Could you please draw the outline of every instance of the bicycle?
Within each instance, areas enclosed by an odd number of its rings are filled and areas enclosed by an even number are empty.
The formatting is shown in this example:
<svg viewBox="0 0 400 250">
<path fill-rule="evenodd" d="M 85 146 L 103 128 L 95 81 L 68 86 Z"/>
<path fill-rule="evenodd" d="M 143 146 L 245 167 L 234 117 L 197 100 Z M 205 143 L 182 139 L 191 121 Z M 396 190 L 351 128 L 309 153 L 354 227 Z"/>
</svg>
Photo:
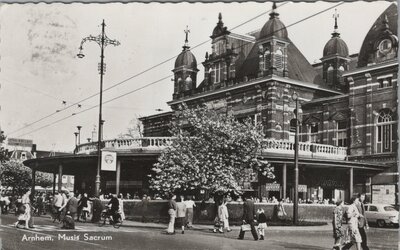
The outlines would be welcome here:
<svg viewBox="0 0 400 250">
<path fill-rule="evenodd" d="M 85 210 L 82 210 L 80 217 L 80 221 L 84 223 L 86 223 L 87 219 L 89 216 L 89 211 Z"/>
<path fill-rule="evenodd" d="M 109 213 L 110 209 L 108 208 L 107 208 L 103 210 L 101 214 L 99 225 L 101 227 L 107 224 L 107 220 L 110 225 L 113 225 L 113 227 L 118 229 L 122 224 L 123 221 L 120 213 L 116 212 L 116 221 L 112 218 L 113 216 Z"/>
</svg>

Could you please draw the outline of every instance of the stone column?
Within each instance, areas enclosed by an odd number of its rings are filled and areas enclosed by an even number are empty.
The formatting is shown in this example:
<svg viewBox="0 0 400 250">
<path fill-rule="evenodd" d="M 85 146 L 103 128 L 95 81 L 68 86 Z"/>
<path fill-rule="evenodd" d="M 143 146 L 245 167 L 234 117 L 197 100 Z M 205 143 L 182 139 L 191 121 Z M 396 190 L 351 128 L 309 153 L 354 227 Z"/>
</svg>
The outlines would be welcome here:
<svg viewBox="0 0 400 250">
<path fill-rule="evenodd" d="M 56 175 L 57 177 L 56 173 L 53 173 L 53 197 L 55 195 L 56 181 Z"/>
<path fill-rule="evenodd" d="M 365 182 L 366 192 L 366 196 L 371 204 L 372 202 L 372 179 L 371 177 L 367 177 L 366 184 Z"/>
<path fill-rule="evenodd" d="M 119 160 L 117 160 L 116 169 L 116 193 L 117 197 L 120 191 L 120 177 L 121 165 L 121 161 Z"/>
<path fill-rule="evenodd" d="M 349 201 L 352 197 L 353 195 L 353 167 L 351 167 L 349 171 Z"/>
<path fill-rule="evenodd" d="M 281 198 L 286 198 L 287 184 L 287 165 L 288 164 L 284 163 L 282 169 L 282 193 Z"/>
<path fill-rule="evenodd" d="M 62 182 L 63 168 L 62 164 L 59 165 L 58 178 L 58 192 L 61 192 L 62 190 Z"/>
<path fill-rule="evenodd" d="M 32 168 L 32 186 L 31 191 L 33 197 L 35 194 L 36 177 L 36 169 Z"/>
</svg>

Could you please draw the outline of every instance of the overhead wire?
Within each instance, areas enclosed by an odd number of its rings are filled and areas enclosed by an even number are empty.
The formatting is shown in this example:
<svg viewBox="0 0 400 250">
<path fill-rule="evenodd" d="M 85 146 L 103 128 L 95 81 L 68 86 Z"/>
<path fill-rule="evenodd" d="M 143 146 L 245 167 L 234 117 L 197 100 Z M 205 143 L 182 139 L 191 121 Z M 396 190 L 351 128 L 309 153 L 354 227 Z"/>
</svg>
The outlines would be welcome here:
<svg viewBox="0 0 400 250">
<path fill-rule="evenodd" d="M 96 93 L 91 95 L 79 101 L 67 106 L 41 118 L 25 125 L 22 127 L 13 131 L 9 132 L 8 135 L 10 135 L 20 131 L 31 126 L 52 116 L 84 102 L 100 94 L 99 92 Z M 178 56 L 176 55 L 165 60 L 134 75 L 130 77 L 129 77 L 122 81 L 108 87 L 103 90 L 103 93 L 122 84 L 150 71 L 176 58 Z M 262 16 L 271 11 L 271 10 L 262 13 L 238 25 L 231 29 L 229 30 L 233 30 L 242 26 Z M 195 49 L 211 41 L 211 39 L 209 39 L 196 45 L 191 48 Z M 289 1 L 278 6 L 279 7 L 283 6 L 289 3 Z"/>
<path fill-rule="evenodd" d="M 111 99 L 104 102 L 102 103 L 105 104 L 114 101 L 128 95 L 148 87 L 164 80 L 169 78 L 173 76 L 174 75 L 169 75 L 167 76 L 159 79 L 143 86 L 115 97 Z M 47 127 L 50 126 L 74 116 L 88 111 L 99 106 L 100 105 L 95 105 L 95 106 L 85 109 L 81 111 L 65 117 L 43 126 L 24 134 L 20 135 L 19 137 L 27 135 Z M 300 23 L 311 18 L 344 4 L 344 2 L 340 2 L 340 3 L 322 10 L 293 23 L 292 23 L 285 27 L 288 28 Z M 236 48 L 238 48 L 242 47 L 252 42 L 248 42 L 241 45 Z M 278 33 L 279 30 L 274 31 Z M 235 28 L 239 27 L 239 25 L 235 27 Z M 198 63 L 199 66 L 202 63 Z M 263 14 L 268 13 L 267 11 Z M 127 81 L 128 80 L 124 80 L 123 82 Z M 117 86 L 115 85 L 114 85 L 110 87 Z M 156 65 L 161 65 L 160 63 Z M 261 16 L 261 14 L 257 16 Z M 254 18 L 251 19 L 254 20 Z M 162 62 L 165 63 L 165 61 Z"/>
</svg>

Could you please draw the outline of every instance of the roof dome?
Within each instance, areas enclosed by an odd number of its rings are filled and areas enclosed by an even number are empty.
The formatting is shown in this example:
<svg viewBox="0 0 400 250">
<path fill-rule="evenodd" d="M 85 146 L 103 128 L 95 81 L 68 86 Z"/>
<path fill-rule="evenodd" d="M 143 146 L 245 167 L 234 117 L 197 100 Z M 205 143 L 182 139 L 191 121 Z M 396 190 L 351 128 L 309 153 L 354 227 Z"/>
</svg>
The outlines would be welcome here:
<svg viewBox="0 0 400 250">
<path fill-rule="evenodd" d="M 190 46 L 188 44 L 188 33 L 190 32 L 187 27 L 186 30 L 184 32 L 186 33 L 186 37 L 184 47 L 183 45 L 183 50 L 177 57 L 175 61 L 175 68 L 183 67 L 197 70 L 197 62 L 195 57 L 190 50 Z"/>
<path fill-rule="evenodd" d="M 337 20 L 339 16 L 336 11 L 336 8 L 335 10 L 335 14 L 333 15 L 335 20 L 334 30 L 332 34 L 332 38 L 327 42 L 323 50 L 323 57 L 333 56 L 332 55 L 344 57 L 348 57 L 349 53 L 348 47 L 346 43 L 340 38 L 340 34 L 338 31 L 338 24 Z"/>
<path fill-rule="evenodd" d="M 195 57 L 191 52 L 189 49 L 184 49 L 178 56 L 175 62 L 175 68 L 178 68 L 183 66 L 187 68 L 197 69 L 197 62 Z"/>
<path fill-rule="evenodd" d="M 349 51 L 346 43 L 339 37 L 332 37 L 327 43 L 324 48 L 323 52 L 323 56 L 325 57 L 327 56 L 336 55 L 344 57 L 346 57 L 349 55 Z"/>
<path fill-rule="evenodd" d="M 269 14 L 270 16 L 269 20 L 267 21 L 261 30 L 259 37 L 259 39 L 274 36 L 279 38 L 288 39 L 288 35 L 287 30 L 284 24 L 280 21 L 279 17 L 279 13 L 276 12 L 276 5 L 274 1 L 272 12 Z"/>
</svg>

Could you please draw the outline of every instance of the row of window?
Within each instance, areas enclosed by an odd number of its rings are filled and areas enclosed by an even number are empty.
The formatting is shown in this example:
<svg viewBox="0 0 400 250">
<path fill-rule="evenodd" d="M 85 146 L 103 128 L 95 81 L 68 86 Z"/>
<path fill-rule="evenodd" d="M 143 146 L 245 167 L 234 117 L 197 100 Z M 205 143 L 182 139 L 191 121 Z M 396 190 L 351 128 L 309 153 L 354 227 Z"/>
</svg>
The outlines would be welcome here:
<svg viewBox="0 0 400 250">
<path fill-rule="evenodd" d="M 389 109 L 385 109 L 380 111 L 375 132 L 375 149 L 376 153 L 381 153 L 394 152 L 396 149 L 395 145 L 396 141 L 396 123 L 393 112 Z M 348 147 L 348 125 L 346 121 L 336 121 L 335 138 L 335 146 L 342 147 Z M 318 124 L 310 124 L 307 128 L 307 132 L 304 136 L 307 138 L 304 140 L 313 143 L 321 143 L 319 133 L 319 128 Z M 295 132 L 295 121 L 294 119 L 290 121 L 289 140 L 294 142 Z M 260 121 L 259 115 L 249 116 L 254 121 Z M 242 121 L 246 118 L 238 118 L 239 121 Z"/>
</svg>

